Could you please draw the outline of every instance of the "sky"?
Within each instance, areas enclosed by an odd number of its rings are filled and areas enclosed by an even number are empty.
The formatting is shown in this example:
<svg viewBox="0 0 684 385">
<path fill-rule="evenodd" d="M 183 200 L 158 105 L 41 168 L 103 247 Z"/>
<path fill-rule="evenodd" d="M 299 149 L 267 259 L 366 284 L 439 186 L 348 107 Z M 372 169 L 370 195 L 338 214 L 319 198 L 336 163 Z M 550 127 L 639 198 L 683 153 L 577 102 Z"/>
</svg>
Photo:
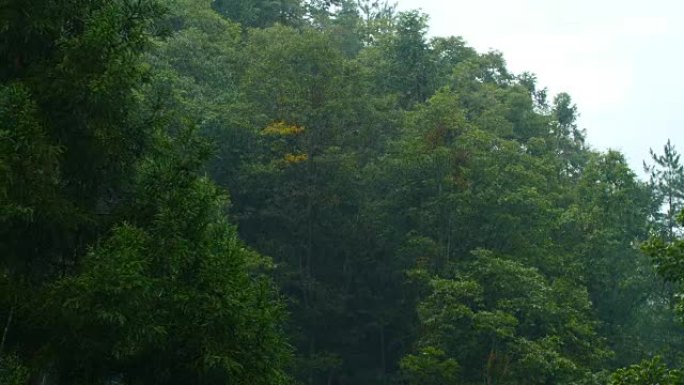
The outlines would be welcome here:
<svg viewBox="0 0 684 385">
<path fill-rule="evenodd" d="M 468 44 L 482 52 L 497 50 L 502 52 L 510 70 L 517 74 L 526 71 L 536 74 L 539 87 L 548 87 L 551 95 L 567 91 L 576 103 L 580 114 L 579 126 L 587 130 L 587 141 L 593 148 L 601 150 L 614 149 L 623 152 L 635 172 L 643 177 L 643 160 L 649 160 L 649 147 L 660 153 L 669 138 L 681 154 L 684 150 L 684 25 L 681 21 L 684 10 L 684 1 L 674 0 L 576 0 L 572 1 L 516 0 L 459 1 L 455 0 L 398 0 L 399 11 L 418 9 L 429 15 L 430 36 L 462 36 Z"/>
</svg>

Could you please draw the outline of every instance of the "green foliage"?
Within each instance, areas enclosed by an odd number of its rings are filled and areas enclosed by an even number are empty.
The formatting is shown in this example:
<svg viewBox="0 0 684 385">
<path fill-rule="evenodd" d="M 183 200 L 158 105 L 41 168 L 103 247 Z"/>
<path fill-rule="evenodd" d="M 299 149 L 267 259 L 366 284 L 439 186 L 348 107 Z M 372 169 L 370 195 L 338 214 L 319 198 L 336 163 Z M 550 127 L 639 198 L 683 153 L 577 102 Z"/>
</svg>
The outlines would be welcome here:
<svg viewBox="0 0 684 385">
<path fill-rule="evenodd" d="M 587 278 L 589 286 L 597 293 L 602 293 L 603 298 L 593 298 L 601 312 L 606 305 L 612 309 L 608 311 L 614 318 L 616 309 L 625 290 L 633 290 L 633 296 L 645 291 L 643 287 L 629 287 L 633 284 L 639 285 L 639 278 L 634 275 L 635 271 L 643 270 L 648 274 L 648 266 L 638 252 L 629 245 L 632 241 L 646 238 L 649 192 L 636 178 L 633 172 L 629 169 L 623 156 L 615 152 L 608 153 L 590 158 L 578 183 L 579 204 L 569 212 L 566 220 L 577 221 L 577 225 L 582 227 L 575 229 L 594 241 L 589 244 L 589 248 L 582 251 L 587 257 L 586 270 L 583 274 Z M 636 279 L 633 283 L 627 282 Z M 610 288 L 611 284 L 617 287 Z"/>
<path fill-rule="evenodd" d="M 684 383 L 684 378 L 679 370 L 670 370 L 663 364 L 660 357 L 656 357 L 650 360 L 646 360 L 640 363 L 616 371 L 612 374 L 608 383 L 610 385 L 650 385 L 654 384 L 669 385 L 676 385 Z"/>
<path fill-rule="evenodd" d="M 3 265 L 11 265 L 21 278 L 39 281 L 45 278 L 67 273 L 75 264 L 75 250 L 81 250 L 107 228 L 109 214 L 116 210 L 116 203 L 122 201 L 129 172 L 147 144 L 147 128 L 133 117 L 137 109 L 136 90 L 144 79 L 145 68 L 138 59 L 153 32 L 152 23 L 164 10 L 159 3 L 152 1 L 74 1 L 59 2 L 37 1 L 12 1 L 4 5 L 0 20 L 0 98 L 2 119 L 0 157 L 3 202 L 0 216 L 3 241 Z"/>
<path fill-rule="evenodd" d="M 58 281 L 54 286 L 51 302 L 56 308 L 47 310 L 60 317 L 52 321 L 62 325 L 64 334 L 56 339 L 53 345 L 62 361 L 78 356 L 78 365 L 85 373 L 116 368 L 126 381 L 149 383 L 224 383 L 229 377 L 234 384 L 284 384 L 288 377 L 281 371 L 289 351 L 278 329 L 283 313 L 269 281 L 262 274 L 248 272 L 268 262 L 244 247 L 238 239 L 235 231 L 224 219 L 225 198 L 211 182 L 193 172 L 203 161 L 195 155 L 202 144 L 184 132 L 177 140 L 164 139 L 156 146 L 161 153 L 142 161 L 136 187 L 135 220 L 114 228 L 112 234 L 86 256 L 80 274 Z M 74 372 L 70 381 L 78 381 L 78 375 Z"/>
<path fill-rule="evenodd" d="M 655 235 L 641 245 L 643 251 L 652 258 L 656 270 L 665 280 L 676 283 L 680 283 L 684 278 L 684 240 L 679 238 L 668 241 Z M 683 298 L 677 294 L 677 307 L 680 312 L 684 309 L 684 305 Z M 680 225 L 684 225 L 684 211 L 677 216 L 677 221 Z"/>
<path fill-rule="evenodd" d="M 21 364 L 17 357 L 8 355 L 0 355 L 0 384 L 5 385 L 21 385 L 26 384 L 29 377 L 29 370 Z"/>
<path fill-rule="evenodd" d="M 668 140 L 661 155 L 656 154 L 651 148 L 650 153 L 654 164 L 649 166 L 644 161 L 644 169 L 650 175 L 649 183 L 653 192 L 654 198 L 652 218 L 655 231 L 660 233 L 668 239 L 672 239 L 679 234 L 679 224 L 676 217 L 681 212 L 684 207 L 684 165 L 680 165 L 680 155 L 675 148 L 673 144 Z"/>
<path fill-rule="evenodd" d="M 607 355 L 595 330 L 595 324 L 591 319 L 591 309 L 586 292 L 573 286 L 571 282 L 559 280 L 549 284 L 536 269 L 528 268 L 516 262 L 499 258 L 486 251 L 478 251 L 475 260 L 461 269 L 454 278 L 436 278 L 431 281 L 432 293 L 420 304 L 418 309 L 422 332 L 418 342 L 418 347 L 438 349 L 462 367 L 460 379 L 461 383 L 475 383 L 479 380 L 485 380 L 489 383 L 564 383 L 579 376 L 589 368 L 600 363 Z"/>
<path fill-rule="evenodd" d="M 267 27 L 276 23 L 280 23 L 285 25 L 298 23 L 303 13 L 304 8 L 302 3 L 298 0 L 218 0 L 212 2 L 212 6 L 220 13 L 226 17 L 239 23 L 245 27 Z"/>
<path fill-rule="evenodd" d="M 0 224 L 5 225 L 17 219 L 29 222 L 38 209 L 49 205 L 49 200 L 54 199 L 59 178 L 58 157 L 61 151 L 59 146 L 51 145 L 37 116 L 36 107 L 26 89 L 19 84 L 0 87 L 0 118 L 4 127 L 0 130 L 0 195 L 2 203 L 0 207 Z"/>
<path fill-rule="evenodd" d="M 306 384 L 601 384 L 610 370 L 661 353 L 668 364 L 677 363 L 684 337 L 669 305 L 684 273 L 680 267 L 683 251 L 673 219 L 680 208 L 679 156 L 669 142 L 663 156 L 653 154 L 650 183 L 640 182 L 619 153 L 590 151 L 577 124 L 578 109 L 564 92 L 552 98 L 531 73 L 511 74 L 500 52 L 478 53 L 460 37 L 428 38 L 426 16 L 417 11 L 399 13 L 389 2 L 345 0 L 220 0 L 128 1 L 7 1 L 0 16 L 0 317 L 4 322 L 0 375 L 3 382 L 174 384 L 179 383 L 285 384 L 293 377 Z M 680 375 L 655 361 L 614 373 L 612 382 L 674 381 Z M 658 234 L 642 247 L 656 262 L 655 270 L 636 245 L 650 234 Z M 655 272 L 670 281 L 664 288 Z M 231 191 L 231 206 L 223 189 Z"/>
<path fill-rule="evenodd" d="M 412 385 L 428 385 L 451 384 L 456 383 L 459 367 L 455 360 L 444 357 L 444 352 L 438 349 L 432 347 L 428 347 L 414 355 L 409 355 L 403 358 L 400 364 L 401 369 L 406 375 L 408 379 L 408 383 Z"/>
<path fill-rule="evenodd" d="M 0 32 L 0 186 L 1 285 L 0 308 L 4 326 L 0 351 L 2 384 L 35 381 L 54 383 L 186 383 L 289 384 L 289 377 L 284 371 L 290 351 L 281 331 L 284 310 L 268 273 L 272 263 L 244 245 L 225 216 L 227 197 L 200 171 L 209 155 L 210 146 L 185 126 L 198 115 L 197 106 L 177 96 L 185 82 L 171 70 L 193 72 L 198 85 L 221 88 L 219 72 L 201 74 L 209 65 L 148 59 L 154 66 L 142 63 L 142 53 L 150 49 L 156 30 L 173 24 L 175 15 L 160 20 L 165 8 L 155 1 L 72 1 L 64 2 L 37 1 L 8 3 L 3 8 Z M 156 41 L 154 53 L 169 56 L 184 45 L 196 46 L 205 38 L 216 50 L 209 55 L 223 54 L 218 63 L 233 63 L 230 52 L 207 37 L 222 33 L 216 40 L 240 35 L 234 25 L 216 16 L 208 19 L 208 8 L 185 14 L 186 28 L 169 42 Z M 174 80 L 165 91 L 163 78 Z M 224 103 L 219 91 L 212 99 Z"/>
</svg>

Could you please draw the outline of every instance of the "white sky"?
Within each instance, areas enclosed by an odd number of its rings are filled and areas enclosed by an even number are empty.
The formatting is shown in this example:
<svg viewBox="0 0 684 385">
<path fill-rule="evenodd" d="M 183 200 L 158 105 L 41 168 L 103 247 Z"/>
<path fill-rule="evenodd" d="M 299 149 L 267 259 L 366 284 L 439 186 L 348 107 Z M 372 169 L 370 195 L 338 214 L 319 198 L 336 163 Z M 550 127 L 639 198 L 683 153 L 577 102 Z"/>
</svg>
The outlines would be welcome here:
<svg viewBox="0 0 684 385">
<path fill-rule="evenodd" d="M 624 153 L 637 174 L 642 175 L 642 160 L 649 159 L 648 151 L 651 147 L 659 153 L 669 137 L 681 154 L 684 150 L 684 1 L 672 0 L 581 0 L 569 1 L 541 0 L 496 0 L 480 1 L 398 0 L 399 10 L 419 9 L 430 15 L 430 36 L 463 36 L 467 43 L 482 52 L 493 49 L 503 52 L 509 69 L 515 73 L 528 71 L 537 75 L 539 88 L 548 87 L 552 96 L 562 91 L 571 94 L 580 111 L 579 125 L 587 129 L 588 143 L 596 149 L 617 149 Z"/>
</svg>

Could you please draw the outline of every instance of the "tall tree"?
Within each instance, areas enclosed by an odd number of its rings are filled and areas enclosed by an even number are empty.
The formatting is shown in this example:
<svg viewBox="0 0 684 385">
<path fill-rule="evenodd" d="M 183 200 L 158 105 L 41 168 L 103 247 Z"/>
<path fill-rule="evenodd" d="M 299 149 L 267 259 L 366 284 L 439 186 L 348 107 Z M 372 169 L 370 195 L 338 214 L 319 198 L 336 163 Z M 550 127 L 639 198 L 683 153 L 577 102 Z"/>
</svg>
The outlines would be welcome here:
<svg viewBox="0 0 684 385">
<path fill-rule="evenodd" d="M 441 378 L 451 378 L 456 362 L 461 369 L 457 375 L 458 381 L 434 383 L 536 384 L 564 383 L 582 376 L 607 356 L 591 318 L 590 304 L 586 291 L 574 287 L 570 281 L 559 279 L 549 283 L 537 270 L 480 249 L 475 254 L 475 259 L 449 278 L 434 278 L 429 280 L 429 294 L 417 309 L 422 326 L 416 354 L 405 357 L 401 364 L 408 377 L 415 378 L 424 369 L 417 364 L 422 357 L 438 354 L 433 371 L 442 370 Z"/>
<path fill-rule="evenodd" d="M 163 10 L 156 1 L 86 1 L 75 0 L 58 3 L 42 1 L 10 2 L 1 16 L 0 43 L 0 80 L 2 84 L 3 121 L 14 124 L 11 130 L 3 130 L 3 151 L 0 155 L 8 183 L 3 185 L 9 199 L 9 211 L 18 204 L 31 214 L 2 220 L 3 251 L 2 263 L 22 272 L 23 278 L 40 280 L 44 276 L 65 274 L 75 265 L 75 255 L 111 223 L 111 214 L 122 199 L 130 169 L 148 144 L 149 132 L 145 123 L 137 120 L 135 90 L 139 87 L 145 71 L 138 57 L 149 41 L 151 24 Z M 35 198 L 28 198 L 28 187 L 37 187 Z"/>
<path fill-rule="evenodd" d="M 41 289 L 59 278 L 75 272 L 86 249 L 119 218 L 119 210 L 127 200 L 131 171 L 149 143 L 149 125 L 138 118 L 136 92 L 146 73 L 139 56 L 148 45 L 154 21 L 164 10 L 157 1 L 73 1 L 60 2 L 44 1 L 13 1 L 4 3 L 0 20 L 0 111 L 3 127 L 0 131 L 0 189 L 2 196 L 0 203 L 0 280 L 4 289 L 0 294 L 0 312 L 6 321 L 3 336 L 4 352 L 17 352 L 22 359 L 34 362 L 40 357 L 45 334 L 52 332 L 36 326 L 36 318 L 30 318 L 31 305 L 46 300 Z"/>
<path fill-rule="evenodd" d="M 4 320 L 0 348 L 0 378 L 11 382 L 92 384 L 110 382 L 171 384 L 188 383 L 282 384 L 289 381 L 283 370 L 289 350 L 280 330 L 283 313 L 276 290 L 263 273 L 271 263 L 245 247 L 225 217 L 226 197 L 201 173 L 209 149 L 178 116 L 188 110 L 168 111 L 169 101 L 149 100 L 150 96 L 163 97 L 161 92 L 147 92 L 150 77 L 158 88 L 160 73 L 151 74 L 141 58 L 158 28 L 166 28 L 171 20 L 160 20 L 165 8 L 155 1 L 36 1 L 3 3 L 0 32 L 0 117 L 4 124 L 0 130 L 0 317 Z"/>
<path fill-rule="evenodd" d="M 576 274 L 582 278 L 587 286 L 597 315 L 602 322 L 600 328 L 615 353 L 614 362 L 618 367 L 645 359 L 644 352 L 649 351 L 669 355 L 668 360 L 673 360 L 674 356 L 669 350 L 681 344 L 681 330 L 667 320 L 673 316 L 667 305 L 667 297 L 647 258 L 633 245 L 648 238 L 648 219 L 650 199 L 650 191 L 647 185 L 639 181 L 621 154 L 611 151 L 605 154 L 595 154 L 589 158 L 576 184 L 576 200 L 563 215 L 558 240 L 575 255 Z"/>
<path fill-rule="evenodd" d="M 425 101 L 434 90 L 429 89 L 432 85 L 431 78 L 434 72 L 430 54 L 429 44 L 426 38 L 427 30 L 427 15 L 416 11 L 398 13 L 396 20 L 387 33 L 378 34 L 377 42 L 361 53 L 361 58 L 372 71 L 374 85 L 378 93 L 389 94 L 397 98 L 398 106 L 407 110 L 416 103 Z"/>
<path fill-rule="evenodd" d="M 48 352 L 54 352 L 55 361 L 51 362 L 58 383 L 90 383 L 115 378 L 126 383 L 180 384 L 187 383 L 220 384 L 285 384 L 289 381 L 283 370 L 290 351 L 280 331 L 283 312 L 271 283 L 259 270 L 269 266 L 269 261 L 246 248 L 238 239 L 236 230 L 225 219 L 226 198 L 212 182 L 199 173 L 207 155 L 207 145 L 190 130 L 185 130 L 175 139 L 160 133 L 153 153 L 141 162 L 134 186 L 135 201 L 126 222 L 120 224 L 85 256 L 79 274 L 59 280 L 52 286 L 47 304 L 38 304 L 36 311 L 55 315 L 48 322 L 60 332 L 49 337 Z"/>
<path fill-rule="evenodd" d="M 653 163 L 655 164 L 649 165 L 644 162 L 644 170 L 650 174 L 649 182 L 654 193 L 654 211 L 652 215 L 657 231 L 664 234 L 669 239 L 673 239 L 678 233 L 679 226 L 676 217 L 684 207 L 684 165 L 680 164 L 680 155 L 672 144 L 669 139 L 664 147 L 662 155 L 658 155 L 651 148 L 650 153 Z"/>
</svg>

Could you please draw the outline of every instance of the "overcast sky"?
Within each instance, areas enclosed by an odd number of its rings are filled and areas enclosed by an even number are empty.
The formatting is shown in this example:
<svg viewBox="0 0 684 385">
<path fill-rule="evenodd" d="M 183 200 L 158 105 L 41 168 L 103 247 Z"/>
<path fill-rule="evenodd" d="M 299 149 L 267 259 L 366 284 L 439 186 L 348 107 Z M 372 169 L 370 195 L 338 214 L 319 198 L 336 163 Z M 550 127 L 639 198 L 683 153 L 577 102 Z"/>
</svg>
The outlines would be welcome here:
<svg viewBox="0 0 684 385">
<path fill-rule="evenodd" d="M 551 93 L 568 92 L 578 106 L 580 114 L 580 126 L 587 129 L 588 143 L 596 149 L 617 149 L 624 153 L 637 173 L 642 174 L 642 160 L 647 159 L 649 146 L 660 152 L 669 137 L 680 152 L 684 152 L 684 21 L 684 1 L 670 0 L 577 0 L 573 1 L 523 0 L 456 1 L 443 0 L 398 0 L 399 10 L 421 9 L 430 16 L 430 36 L 461 36 L 472 46 L 481 51 L 493 49 L 503 52 L 509 68 L 515 73 L 527 71 L 537 74 L 539 87 L 548 87 Z"/>
</svg>

